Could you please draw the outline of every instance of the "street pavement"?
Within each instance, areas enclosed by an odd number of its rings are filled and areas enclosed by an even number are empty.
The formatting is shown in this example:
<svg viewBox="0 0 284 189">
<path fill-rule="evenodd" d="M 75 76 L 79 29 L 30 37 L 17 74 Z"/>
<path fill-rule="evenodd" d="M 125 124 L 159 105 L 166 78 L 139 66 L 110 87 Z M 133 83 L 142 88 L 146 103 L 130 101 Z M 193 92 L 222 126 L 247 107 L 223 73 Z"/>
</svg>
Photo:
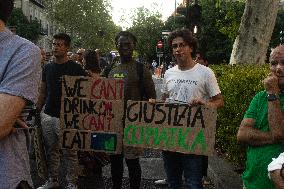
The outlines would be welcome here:
<svg viewBox="0 0 284 189">
<path fill-rule="evenodd" d="M 146 149 L 145 154 L 140 160 L 141 165 L 142 169 L 142 176 L 141 185 L 140 189 L 166 189 L 168 186 L 156 186 L 153 182 L 159 179 L 163 179 L 166 177 L 163 166 L 163 161 L 161 157 L 161 152 L 157 150 Z M 79 177 L 79 189 L 111 189 L 112 184 L 111 179 L 110 169 L 110 165 L 108 165 L 103 168 L 103 175 L 98 175 L 91 173 L 87 176 L 83 177 Z M 37 187 L 45 183 L 44 181 L 37 176 L 36 165 L 34 159 L 31 159 L 31 165 L 32 175 L 35 187 Z M 129 189 L 129 178 L 127 169 L 126 164 L 124 164 L 123 189 Z M 208 185 L 203 189 L 215 189 L 214 185 Z M 64 171 L 64 166 L 61 170 L 61 178 L 63 178 L 65 174 Z M 61 179 L 61 185 L 64 186 L 65 184 Z"/>
</svg>

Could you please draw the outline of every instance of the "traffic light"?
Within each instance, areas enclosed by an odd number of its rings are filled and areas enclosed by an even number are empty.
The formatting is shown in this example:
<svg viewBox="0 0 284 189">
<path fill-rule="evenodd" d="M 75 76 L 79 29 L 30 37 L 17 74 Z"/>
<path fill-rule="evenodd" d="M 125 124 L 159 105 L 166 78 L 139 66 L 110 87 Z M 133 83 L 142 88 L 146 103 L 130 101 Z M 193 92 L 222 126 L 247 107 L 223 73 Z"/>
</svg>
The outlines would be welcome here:
<svg viewBox="0 0 284 189">
<path fill-rule="evenodd" d="M 192 31 L 195 26 L 200 27 L 201 21 L 202 8 L 199 4 L 195 4 L 191 6 L 187 5 L 186 7 L 177 7 L 177 13 L 184 16 L 185 20 L 186 27 Z"/>
<path fill-rule="evenodd" d="M 189 9 L 189 22 L 190 22 L 192 27 L 196 26 L 200 26 L 201 20 L 202 9 L 200 5 L 196 4 L 192 5 Z"/>
</svg>

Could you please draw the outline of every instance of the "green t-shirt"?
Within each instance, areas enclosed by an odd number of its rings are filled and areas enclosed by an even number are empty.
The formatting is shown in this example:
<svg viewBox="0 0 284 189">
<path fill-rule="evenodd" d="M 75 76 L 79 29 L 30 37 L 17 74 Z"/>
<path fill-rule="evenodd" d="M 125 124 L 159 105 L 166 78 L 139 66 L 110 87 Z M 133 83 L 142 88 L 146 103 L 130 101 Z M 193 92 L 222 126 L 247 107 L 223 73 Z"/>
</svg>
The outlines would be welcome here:
<svg viewBox="0 0 284 189">
<path fill-rule="evenodd" d="M 246 168 L 242 176 L 244 184 L 247 189 L 273 189 L 275 188 L 272 182 L 269 178 L 267 168 L 268 164 L 272 161 L 272 158 L 276 158 L 280 153 L 284 152 L 284 144 L 270 144 L 272 145 L 254 146 L 248 146 L 247 151 L 247 155 Z M 254 128 L 258 129 L 262 131 L 269 131 L 268 118 L 268 108 L 267 95 L 266 91 L 261 91 L 255 96 L 251 102 L 249 107 L 244 116 L 244 118 L 252 118 L 255 120 L 255 124 Z M 283 92 L 280 96 L 282 110 L 284 110 L 284 95 Z"/>
</svg>

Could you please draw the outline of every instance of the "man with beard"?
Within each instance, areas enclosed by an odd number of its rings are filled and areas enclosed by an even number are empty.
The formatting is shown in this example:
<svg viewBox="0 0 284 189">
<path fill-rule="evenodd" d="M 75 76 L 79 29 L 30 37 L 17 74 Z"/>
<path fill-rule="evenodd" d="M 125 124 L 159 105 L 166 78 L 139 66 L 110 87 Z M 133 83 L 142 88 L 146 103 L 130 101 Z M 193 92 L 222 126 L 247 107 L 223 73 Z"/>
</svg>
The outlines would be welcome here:
<svg viewBox="0 0 284 189">
<path fill-rule="evenodd" d="M 224 104 L 222 95 L 218 85 L 216 77 L 211 69 L 195 62 L 192 57 L 194 56 L 197 44 L 196 40 L 188 29 L 184 29 L 180 30 L 177 30 L 171 33 L 168 39 L 170 48 L 173 54 L 176 59 L 177 65 L 167 70 L 164 77 L 162 92 L 163 94 L 162 99 L 169 103 L 186 103 L 192 105 L 204 105 L 215 108 L 222 107 Z M 170 189 L 182 188 L 182 174 L 184 177 L 186 189 L 202 189 L 202 180 L 204 163 L 203 158 L 205 156 L 190 154 L 184 154 L 176 152 L 163 151 L 164 168 L 166 172 L 168 184 Z"/>
<path fill-rule="evenodd" d="M 47 162 L 49 178 L 45 184 L 40 189 L 58 188 L 59 186 L 58 178 L 59 174 L 60 155 L 59 148 L 60 113 L 61 107 L 61 97 L 62 93 L 61 88 L 61 78 L 63 75 L 78 76 L 86 75 L 86 74 L 82 67 L 78 64 L 73 61 L 68 59 L 67 52 L 69 51 L 71 43 L 71 39 L 68 34 L 63 33 L 59 33 L 53 36 L 52 50 L 55 60 L 50 63 L 45 65 L 43 69 L 41 91 L 40 96 L 38 102 L 38 110 L 39 112 L 45 103 L 45 108 L 43 113 L 41 115 L 41 121 L 43 133 L 44 142 L 47 158 Z M 66 163 L 66 174 L 67 188 L 77 188 L 77 169 L 78 160 L 76 151 L 68 150 L 62 150 L 63 155 L 63 159 Z"/>
<path fill-rule="evenodd" d="M 120 55 L 120 64 L 113 68 L 108 75 L 107 77 L 124 79 L 125 81 L 124 99 L 126 103 L 128 99 L 129 100 L 143 100 L 143 96 L 147 99 L 155 99 L 156 95 L 155 88 L 150 71 L 145 67 L 141 64 L 135 61 L 133 57 L 133 51 L 136 46 L 137 40 L 135 36 L 131 33 L 127 31 L 122 31 L 118 33 L 115 39 L 117 49 Z M 113 189 L 121 189 L 122 185 L 123 170 L 124 170 L 123 164 L 123 160 L 124 156 L 128 169 L 129 173 L 130 187 L 132 189 L 139 189 L 141 180 L 141 168 L 139 160 L 139 156 L 143 154 L 143 149 L 131 147 L 123 147 L 123 154 L 112 155 L 110 156 L 111 164 L 111 172 L 113 185 Z"/>
<path fill-rule="evenodd" d="M 284 140 L 284 116 L 283 112 L 284 108 L 284 66 L 284 46 L 280 45 L 273 50 L 270 56 L 270 74 L 265 78 L 263 82 L 265 90 L 258 93 L 252 100 L 248 109 L 245 114 L 240 126 L 237 136 L 237 140 L 240 142 L 248 145 L 247 150 L 247 155 L 246 168 L 242 177 L 245 189 L 274 189 L 275 187 L 273 183 L 269 178 L 267 170 L 267 166 L 271 162 L 272 158 L 276 158 L 280 153 L 284 151 L 283 138 Z M 270 169 L 271 172 L 274 169 Z M 281 169 L 282 163 L 280 167 Z"/>
</svg>

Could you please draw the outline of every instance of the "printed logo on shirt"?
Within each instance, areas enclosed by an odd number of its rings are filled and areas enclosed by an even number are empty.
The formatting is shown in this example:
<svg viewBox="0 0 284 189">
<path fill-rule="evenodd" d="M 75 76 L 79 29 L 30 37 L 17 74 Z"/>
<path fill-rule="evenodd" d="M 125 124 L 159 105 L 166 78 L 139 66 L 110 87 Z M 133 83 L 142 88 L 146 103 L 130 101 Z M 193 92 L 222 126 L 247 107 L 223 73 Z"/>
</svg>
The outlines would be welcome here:
<svg viewBox="0 0 284 189">
<path fill-rule="evenodd" d="M 128 79 L 128 75 L 126 71 L 121 71 L 113 74 L 113 78 L 124 79 L 125 86 L 127 83 Z"/>
<path fill-rule="evenodd" d="M 192 84 L 197 85 L 198 81 L 188 80 L 178 79 L 176 80 L 172 80 L 177 84 Z"/>
</svg>

